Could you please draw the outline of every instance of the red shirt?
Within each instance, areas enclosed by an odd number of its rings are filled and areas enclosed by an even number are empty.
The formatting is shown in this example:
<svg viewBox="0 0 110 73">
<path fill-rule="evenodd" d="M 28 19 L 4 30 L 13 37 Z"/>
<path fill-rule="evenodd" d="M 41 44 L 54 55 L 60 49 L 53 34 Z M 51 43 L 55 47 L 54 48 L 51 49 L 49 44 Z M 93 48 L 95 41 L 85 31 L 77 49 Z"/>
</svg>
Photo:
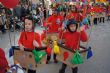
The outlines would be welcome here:
<svg viewBox="0 0 110 73">
<path fill-rule="evenodd" d="M 76 21 L 77 15 L 77 13 L 75 12 L 70 12 L 67 17 L 69 19 L 70 19 L 74 18 Z"/>
<path fill-rule="evenodd" d="M 109 5 L 108 10 L 110 13 L 110 7 Z"/>
<path fill-rule="evenodd" d="M 44 29 L 43 32 L 41 35 L 41 41 L 43 41 L 45 39 L 46 35 L 46 31 Z"/>
<path fill-rule="evenodd" d="M 53 15 L 49 17 L 47 21 L 49 22 L 47 23 L 51 23 L 49 26 L 48 31 L 49 33 L 53 33 L 58 32 L 58 28 L 62 27 L 63 16 L 59 15 L 55 15 L 57 16 Z"/>
<path fill-rule="evenodd" d="M 107 10 L 103 7 L 101 7 L 102 12 L 105 12 Z"/>
<path fill-rule="evenodd" d="M 25 48 L 32 50 L 34 49 L 33 41 L 36 40 L 39 46 L 40 47 L 41 47 L 41 43 L 40 36 L 38 33 L 32 32 L 21 32 L 21 35 L 19 39 L 18 44 L 22 44 Z"/>
<path fill-rule="evenodd" d="M 95 6 L 93 7 L 93 11 L 97 13 L 100 12 L 100 8 Z"/>
<path fill-rule="evenodd" d="M 65 45 L 73 50 L 78 49 L 76 48 L 80 49 L 79 48 L 78 42 L 79 44 L 79 39 L 80 39 L 80 41 L 86 42 L 87 40 L 87 36 L 85 32 L 86 31 L 82 31 L 80 34 L 80 32 L 76 32 L 72 33 L 68 31 L 67 31 L 63 33 L 62 39 L 66 40 L 65 41 Z M 80 38 L 79 38 L 79 37 L 80 37 Z"/>
<path fill-rule="evenodd" d="M 109 4 L 108 11 L 108 15 L 110 15 L 110 6 Z"/>
<path fill-rule="evenodd" d="M 5 57 L 5 55 L 4 51 L 0 48 L 0 73 L 7 73 L 5 71 L 7 67 L 8 69 L 8 63 Z"/>
<path fill-rule="evenodd" d="M 83 18 L 84 17 L 80 14 L 75 12 L 70 12 L 68 16 L 67 17 L 68 19 L 72 19 L 72 18 L 77 21 L 81 21 Z"/>
</svg>

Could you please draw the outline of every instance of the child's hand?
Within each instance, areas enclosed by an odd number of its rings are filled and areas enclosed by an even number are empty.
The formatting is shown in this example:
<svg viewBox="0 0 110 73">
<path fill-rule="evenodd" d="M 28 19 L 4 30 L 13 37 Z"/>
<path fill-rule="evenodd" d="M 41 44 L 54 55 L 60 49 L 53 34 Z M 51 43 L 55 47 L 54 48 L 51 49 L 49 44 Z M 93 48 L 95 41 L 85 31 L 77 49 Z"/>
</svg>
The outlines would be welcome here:
<svg viewBox="0 0 110 73">
<path fill-rule="evenodd" d="M 16 60 L 14 62 L 15 65 L 20 63 Z"/>
<path fill-rule="evenodd" d="M 39 45 L 37 41 L 35 40 L 34 39 L 33 44 L 35 47 L 39 47 Z"/>
<path fill-rule="evenodd" d="M 80 27 L 77 31 L 78 32 L 80 32 L 84 30 L 85 28 L 85 26 L 84 25 Z"/>
<path fill-rule="evenodd" d="M 85 27 L 84 25 L 80 27 L 80 31 L 82 31 L 86 28 Z"/>
<path fill-rule="evenodd" d="M 24 51 L 24 47 L 21 43 L 20 46 L 19 44 L 20 50 Z"/>
<path fill-rule="evenodd" d="M 62 28 L 58 28 L 58 31 L 62 31 L 66 29 L 63 27 Z"/>
</svg>

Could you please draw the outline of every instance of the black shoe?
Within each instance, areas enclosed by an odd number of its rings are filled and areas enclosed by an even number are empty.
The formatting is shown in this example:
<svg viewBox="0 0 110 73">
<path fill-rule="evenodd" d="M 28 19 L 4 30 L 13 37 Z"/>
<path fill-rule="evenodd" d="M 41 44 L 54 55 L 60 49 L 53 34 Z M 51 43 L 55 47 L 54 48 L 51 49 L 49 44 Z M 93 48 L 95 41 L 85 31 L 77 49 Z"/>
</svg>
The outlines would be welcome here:
<svg viewBox="0 0 110 73">
<path fill-rule="evenodd" d="M 54 60 L 54 63 L 58 63 L 58 60 Z"/>
<path fill-rule="evenodd" d="M 74 67 L 76 68 L 72 68 L 72 73 L 78 73 L 78 67 Z"/>
<path fill-rule="evenodd" d="M 49 64 L 49 61 L 46 61 L 46 64 Z"/>
<path fill-rule="evenodd" d="M 30 70 L 29 68 L 28 73 L 36 73 L 36 70 Z"/>
<path fill-rule="evenodd" d="M 4 34 L 7 32 L 5 31 L 3 32 L 1 33 Z"/>
<path fill-rule="evenodd" d="M 65 73 L 65 70 L 60 69 L 59 72 L 60 73 Z"/>
</svg>

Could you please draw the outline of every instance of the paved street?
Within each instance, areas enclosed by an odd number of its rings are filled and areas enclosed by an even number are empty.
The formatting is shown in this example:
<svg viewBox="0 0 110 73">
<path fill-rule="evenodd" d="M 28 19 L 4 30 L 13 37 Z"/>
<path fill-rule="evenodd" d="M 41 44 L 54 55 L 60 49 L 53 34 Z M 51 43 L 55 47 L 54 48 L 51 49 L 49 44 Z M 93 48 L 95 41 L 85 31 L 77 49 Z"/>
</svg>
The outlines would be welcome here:
<svg viewBox="0 0 110 73">
<path fill-rule="evenodd" d="M 79 66 L 79 72 L 77 73 L 110 73 L 110 59 L 109 54 L 110 56 L 109 52 L 110 54 L 110 20 L 108 23 L 107 21 L 103 24 L 101 23 L 97 25 L 93 26 L 93 28 L 89 44 L 92 48 L 94 53 L 94 56 L 90 59 L 85 61 L 85 63 Z M 10 33 L 11 37 L 11 44 L 10 43 L 9 34 L 8 30 L 7 33 L 2 35 L 0 32 L 0 47 L 3 48 L 4 48 L 6 55 L 7 58 L 10 64 L 11 64 L 13 63 L 12 58 L 9 58 L 8 55 L 9 48 L 12 46 L 10 45 L 17 45 L 17 43 L 19 36 L 19 32 L 16 31 L 14 35 L 14 32 L 12 32 Z M 56 64 L 52 63 L 52 64 L 45 65 L 41 67 L 38 67 L 37 69 L 37 73 L 58 73 L 59 68 L 60 70 L 61 64 L 61 63 Z M 69 66 L 66 70 L 66 73 L 72 73 L 70 68 Z M 41 30 L 39 27 L 38 30 Z M 90 32 L 89 30 L 88 33 Z M 15 39 L 15 43 L 14 41 Z"/>
</svg>

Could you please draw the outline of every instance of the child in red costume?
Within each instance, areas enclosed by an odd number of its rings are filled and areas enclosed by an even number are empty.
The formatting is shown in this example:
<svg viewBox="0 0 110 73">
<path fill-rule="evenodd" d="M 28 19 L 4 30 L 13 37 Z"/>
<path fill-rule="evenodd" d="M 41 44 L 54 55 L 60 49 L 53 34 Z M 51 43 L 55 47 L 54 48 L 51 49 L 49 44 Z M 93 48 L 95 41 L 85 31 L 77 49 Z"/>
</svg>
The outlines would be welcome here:
<svg viewBox="0 0 110 73">
<path fill-rule="evenodd" d="M 66 45 L 67 47 L 72 49 L 73 50 L 79 49 L 79 44 L 80 46 L 79 41 L 86 42 L 87 40 L 87 36 L 84 30 L 81 28 L 79 32 L 78 29 L 77 31 L 78 25 L 73 19 L 69 19 L 71 20 L 68 20 L 67 26 L 67 30 L 64 32 L 62 32 L 64 33 L 60 35 L 60 38 L 64 40 L 65 47 Z M 62 66 L 62 67 L 59 71 L 59 73 L 65 73 L 65 68 L 66 70 L 67 65 L 63 63 Z M 76 68 L 72 68 L 72 73 L 77 73 L 78 71 L 78 67 L 74 67 Z"/>
<path fill-rule="evenodd" d="M 6 70 L 9 68 L 8 63 L 6 59 L 5 54 L 3 50 L 3 49 L 0 48 L 0 73 L 6 73 Z"/>
<path fill-rule="evenodd" d="M 40 36 L 39 34 L 34 32 L 33 29 L 34 29 L 33 22 L 31 17 L 29 17 L 25 19 L 25 31 L 21 32 L 21 33 L 18 43 L 20 47 L 20 49 L 26 48 L 32 50 L 34 50 L 34 47 L 41 47 L 41 43 Z"/>
<path fill-rule="evenodd" d="M 74 19 L 76 21 L 81 21 L 83 18 L 82 13 L 81 11 L 80 13 L 81 9 L 77 9 L 74 5 L 69 13 L 68 12 L 67 19 Z"/>
<path fill-rule="evenodd" d="M 47 20 L 48 29 L 48 33 L 55 33 L 59 31 L 59 28 L 63 27 L 62 26 L 63 16 L 59 14 L 58 13 L 56 9 L 53 9 L 53 13 L 52 14 Z"/>
<path fill-rule="evenodd" d="M 25 48 L 32 51 L 32 49 L 33 51 L 35 47 L 41 47 L 41 43 L 40 36 L 37 32 L 36 34 L 33 29 L 34 29 L 32 17 L 27 17 L 24 22 L 25 23 L 24 28 L 25 26 L 25 31 L 21 32 L 21 33 L 18 43 L 21 50 L 25 50 L 23 49 Z M 28 73 L 36 73 L 36 71 L 34 70 L 28 70 Z"/>
<path fill-rule="evenodd" d="M 58 13 L 56 9 L 54 7 L 52 15 L 47 19 L 47 27 L 48 25 L 47 33 L 51 33 L 49 34 L 53 33 L 51 34 L 58 33 L 61 28 L 62 28 L 63 16 L 59 14 Z M 51 58 L 51 55 L 47 55 L 47 59 L 46 63 L 48 64 Z M 55 53 L 53 56 L 55 64 L 56 63 L 58 62 L 56 58 L 57 55 Z M 50 40 L 51 40 L 51 39 L 50 38 Z M 51 48 L 52 48 L 52 47 L 51 46 Z"/>
<path fill-rule="evenodd" d="M 107 21 L 110 20 L 110 3 L 109 6 L 107 8 L 107 14 L 108 18 L 107 16 Z"/>
</svg>

